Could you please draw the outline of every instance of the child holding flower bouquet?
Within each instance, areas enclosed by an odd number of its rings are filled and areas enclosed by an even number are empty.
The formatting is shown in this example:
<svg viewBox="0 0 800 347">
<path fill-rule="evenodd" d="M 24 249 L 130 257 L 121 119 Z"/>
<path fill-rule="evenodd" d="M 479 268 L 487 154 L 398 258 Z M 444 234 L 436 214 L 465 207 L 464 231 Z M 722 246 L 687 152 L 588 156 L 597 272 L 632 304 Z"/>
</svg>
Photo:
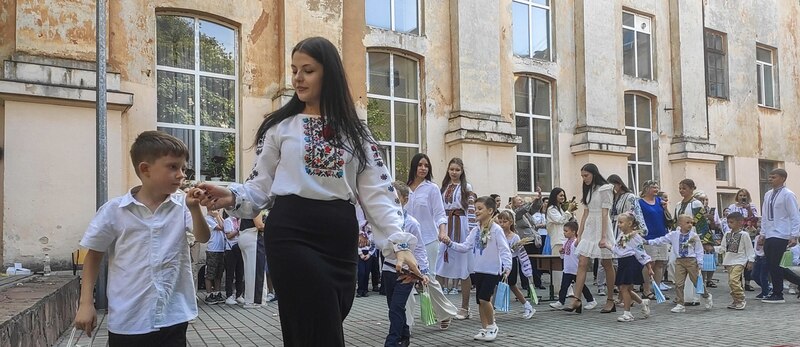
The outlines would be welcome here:
<svg viewBox="0 0 800 347">
<path fill-rule="evenodd" d="M 499 329 L 494 319 L 494 310 L 492 304 L 492 296 L 496 287 L 500 280 L 506 278 L 510 272 L 512 260 L 511 252 L 501 227 L 491 221 L 496 210 L 496 203 L 490 196 L 479 197 L 475 203 L 475 214 L 478 221 L 478 226 L 472 229 L 464 243 L 453 242 L 447 237 L 442 238 L 442 242 L 454 251 L 464 253 L 472 251 L 475 257 L 474 266 L 473 282 L 475 286 L 476 298 L 479 308 L 482 327 L 473 339 L 484 341 L 493 341 L 496 337 Z"/>
</svg>

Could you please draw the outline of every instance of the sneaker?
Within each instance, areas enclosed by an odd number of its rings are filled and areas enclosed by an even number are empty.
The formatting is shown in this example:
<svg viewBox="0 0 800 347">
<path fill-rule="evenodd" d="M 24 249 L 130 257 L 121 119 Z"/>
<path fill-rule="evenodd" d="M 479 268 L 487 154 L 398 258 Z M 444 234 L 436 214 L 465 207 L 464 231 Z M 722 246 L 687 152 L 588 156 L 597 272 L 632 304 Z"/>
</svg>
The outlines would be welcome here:
<svg viewBox="0 0 800 347">
<path fill-rule="evenodd" d="M 211 293 L 207 294 L 203 302 L 209 305 L 214 305 L 219 303 L 216 298 L 216 294 L 214 293 Z"/>
<path fill-rule="evenodd" d="M 564 307 L 563 303 L 556 301 L 557 302 L 550 303 L 549 306 L 554 309 L 557 310 L 562 310 Z"/>
<path fill-rule="evenodd" d="M 709 309 L 713 308 L 713 297 L 711 293 L 708 293 L 708 296 L 704 298 L 701 295 L 701 301 L 703 304 L 705 309 L 709 310 Z"/>
<path fill-rule="evenodd" d="M 237 302 L 234 296 L 232 295 L 225 300 L 225 304 L 230 305 L 236 305 L 237 303 Z"/>
<path fill-rule="evenodd" d="M 499 329 L 496 324 L 491 324 L 493 325 L 488 326 L 486 330 L 485 329 L 486 332 L 483 341 L 491 341 L 495 340 Z"/>
<path fill-rule="evenodd" d="M 762 293 L 759 294 L 754 298 L 760 300 L 764 299 L 767 295 L 766 295 Z"/>
<path fill-rule="evenodd" d="M 673 313 L 683 313 L 685 312 L 685 308 L 683 305 L 679 304 L 678 303 L 675 307 L 670 310 Z"/>
<path fill-rule="evenodd" d="M 785 303 L 783 296 L 778 296 L 773 294 L 763 299 L 762 300 L 763 303 Z"/>
<path fill-rule="evenodd" d="M 270 292 L 270 293 L 267 294 L 265 299 L 266 299 L 267 302 L 271 302 L 276 300 L 276 298 L 275 294 Z"/>
<path fill-rule="evenodd" d="M 625 312 L 624 314 L 617 318 L 617 321 L 620 322 L 631 322 L 635 320 L 634 316 L 629 312 Z"/>
<path fill-rule="evenodd" d="M 243 306 L 244 309 L 257 309 L 262 307 L 262 304 L 252 303 L 245 303 Z"/>
<path fill-rule="evenodd" d="M 590 310 L 596 307 L 598 303 L 597 304 L 596 300 L 592 300 L 592 301 L 585 304 L 583 308 L 587 310 Z"/>
<path fill-rule="evenodd" d="M 605 287 L 600 287 L 599 289 L 598 287 L 597 295 L 600 296 L 605 296 L 607 295 Z"/>
<path fill-rule="evenodd" d="M 788 293 L 794 295 L 798 294 L 798 291 L 794 288 L 790 288 L 788 291 Z"/>
<path fill-rule="evenodd" d="M 744 301 L 736 303 L 736 304 L 734 308 L 736 310 L 744 310 L 746 305 L 746 302 Z"/>
<path fill-rule="evenodd" d="M 524 312 L 522 316 L 524 319 L 528 319 L 532 318 L 536 311 L 535 310 L 528 301 L 525 303 Z"/>
<path fill-rule="evenodd" d="M 478 333 L 473 336 L 474 340 L 477 340 L 484 341 L 487 333 L 486 329 L 479 329 Z"/>
<path fill-rule="evenodd" d="M 662 291 L 666 291 L 672 289 L 672 287 L 667 285 L 662 282 L 662 283 L 659 284 L 659 289 Z"/>
<path fill-rule="evenodd" d="M 457 314 L 454 317 L 455 320 L 465 320 L 470 318 L 471 317 L 470 312 L 468 309 L 462 309 L 464 308 L 460 309 L 459 309 Z"/>
<path fill-rule="evenodd" d="M 241 297 L 236 298 L 236 300 L 235 300 L 239 305 L 243 305 L 245 302 L 244 298 L 240 296 Z"/>
<path fill-rule="evenodd" d="M 642 306 L 641 311 L 645 319 L 649 317 L 651 312 L 650 309 L 650 300 L 648 299 L 642 299 Z"/>
</svg>

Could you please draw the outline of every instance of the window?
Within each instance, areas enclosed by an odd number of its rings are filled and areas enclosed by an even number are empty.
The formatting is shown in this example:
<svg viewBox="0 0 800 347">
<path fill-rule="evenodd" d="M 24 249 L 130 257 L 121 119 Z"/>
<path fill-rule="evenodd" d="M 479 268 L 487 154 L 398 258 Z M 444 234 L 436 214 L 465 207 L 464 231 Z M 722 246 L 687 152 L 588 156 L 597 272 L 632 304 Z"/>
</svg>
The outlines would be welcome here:
<svg viewBox="0 0 800 347">
<path fill-rule="evenodd" d="M 624 74 L 645 79 L 653 79 L 652 66 L 651 22 L 650 18 L 623 11 L 623 44 Z"/>
<path fill-rule="evenodd" d="M 419 152 L 421 140 L 420 104 L 419 95 L 419 70 L 417 61 L 389 52 L 368 52 L 367 57 L 367 94 L 368 98 L 367 113 L 367 123 L 373 135 L 381 146 L 384 156 L 390 164 L 390 170 L 393 176 L 403 178 L 408 174 L 411 158 Z"/>
<path fill-rule="evenodd" d="M 522 192 L 533 192 L 537 185 L 544 191 L 552 190 L 552 158 L 551 91 L 551 83 L 535 78 L 523 76 L 516 76 L 514 89 L 515 99 L 515 116 L 516 134 L 522 138 L 522 142 L 517 147 L 517 191 Z"/>
<path fill-rule="evenodd" d="M 728 96 L 728 82 L 726 52 L 727 50 L 725 34 L 707 30 L 705 32 L 706 65 L 707 87 L 707 95 L 711 97 L 724 98 L 725 100 Z"/>
<path fill-rule="evenodd" d="M 550 0 L 514 0 L 512 4 L 513 49 L 514 55 L 551 61 L 551 44 L 550 17 L 551 13 Z"/>
<path fill-rule="evenodd" d="M 625 94 L 624 100 L 625 106 L 625 131 L 627 138 L 627 146 L 635 148 L 635 152 L 629 156 L 628 163 L 629 182 L 629 187 L 635 190 L 639 188 L 641 183 L 654 179 L 654 166 L 656 155 L 653 133 L 651 100 L 644 96 L 633 94 Z"/>
<path fill-rule="evenodd" d="M 172 134 L 185 142 L 190 152 L 190 158 L 187 164 L 187 175 L 188 179 L 234 181 L 237 177 L 237 135 L 236 128 L 238 108 L 237 101 L 237 63 L 236 30 L 194 17 L 159 15 L 157 19 L 157 75 L 157 129 Z"/>
<path fill-rule="evenodd" d="M 418 35 L 420 34 L 420 22 L 419 18 L 420 0 L 366 0 L 365 8 L 366 20 L 367 25 L 403 33 Z"/>
<path fill-rule="evenodd" d="M 716 181 L 729 181 L 729 174 L 730 156 L 723 156 L 723 160 L 716 163 Z"/>
<path fill-rule="evenodd" d="M 777 87 L 774 63 L 775 51 L 767 48 L 757 47 L 757 64 L 758 104 L 762 106 L 773 107 L 777 107 Z"/>
<path fill-rule="evenodd" d="M 759 178 L 760 196 L 762 197 L 772 188 L 768 180 L 769 173 L 773 170 L 779 167 L 777 164 L 777 162 L 765 160 L 759 160 L 758 164 L 759 172 Z"/>
</svg>

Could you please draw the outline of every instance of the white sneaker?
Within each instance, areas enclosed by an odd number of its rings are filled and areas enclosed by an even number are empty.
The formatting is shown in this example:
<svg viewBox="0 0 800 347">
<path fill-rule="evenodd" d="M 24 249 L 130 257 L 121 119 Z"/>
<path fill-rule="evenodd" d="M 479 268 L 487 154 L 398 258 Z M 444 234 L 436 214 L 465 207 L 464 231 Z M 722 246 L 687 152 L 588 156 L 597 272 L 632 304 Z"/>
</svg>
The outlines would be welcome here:
<svg viewBox="0 0 800 347">
<path fill-rule="evenodd" d="M 556 301 L 557 302 L 550 303 L 549 306 L 554 309 L 556 310 L 560 310 L 564 308 L 564 307 L 563 303 Z"/>
<path fill-rule="evenodd" d="M 663 291 L 666 291 L 672 289 L 672 287 L 668 285 L 667 285 L 662 282 L 662 283 L 659 284 L 659 289 Z"/>
<path fill-rule="evenodd" d="M 476 340 L 484 341 L 487 333 L 486 329 L 479 329 L 478 333 L 472 337 Z"/>
<path fill-rule="evenodd" d="M 793 295 L 797 294 L 797 290 L 794 288 L 790 288 L 788 292 L 788 293 Z"/>
<path fill-rule="evenodd" d="M 270 302 L 275 301 L 276 296 L 275 295 L 275 294 L 271 292 L 267 294 L 265 298 L 265 302 Z"/>
<path fill-rule="evenodd" d="M 625 312 L 624 314 L 617 318 L 617 321 L 620 322 L 630 322 L 635 320 L 635 319 L 632 314 L 629 313 L 631 312 Z"/>
<path fill-rule="evenodd" d="M 236 299 L 235 299 L 234 295 L 232 295 L 225 300 L 225 304 L 230 305 L 236 305 L 237 303 Z"/>
<path fill-rule="evenodd" d="M 584 309 L 589 310 L 590 310 L 596 307 L 598 303 L 597 304 L 596 300 L 592 300 L 594 301 L 589 302 L 585 305 L 583 307 Z"/>
<path fill-rule="evenodd" d="M 648 318 L 649 317 L 651 312 L 650 309 L 650 300 L 648 299 L 642 299 L 642 306 L 641 311 L 644 316 L 644 318 Z"/>
<path fill-rule="evenodd" d="M 598 287 L 597 294 L 599 296 L 605 296 L 607 295 L 605 287 L 600 287 L 599 289 Z"/>
<path fill-rule="evenodd" d="M 253 303 L 245 303 L 243 306 L 244 309 L 257 309 L 262 307 L 262 305 L 261 304 Z"/>
<path fill-rule="evenodd" d="M 535 312 L 536 312 L 529 302 L 526 302 L 524 307 L 524 311 L 523 315 L 522 315 L 524 319 L 528 319 L 532 318 Z"/>
<path fill-rule="evenodd" d="M 707 298 L 703 298 L 701 295 L 701 301 L 704 305 L 705 309 L 709 310 L 710 309 L 713 307 L 713 298 L 711 293 L 708 293 L 708 297 Z"/>
<path fill-rule="evenodd" d="M 240 296 L 241 297 L 236 298 L 236 300 L 235 300 L 238 304 L 243 305 L 245 302 L 244 298 Z"/>
<path fill-rule="evenodd" d="M 493 325 L 488 326 L 486 330 L 485 336 L 483 340 L 484 341 L 492 341 L 496 339 L 499 329 L 496 324 L 491 324 Z"/>
<path fill-rule="evenodd" d="M 678 303 L 675 307 L 670 310 L 671 312 L 676 313 L 683 313 L 685 312 L 685 308 L 683 305 L 679 304 Z"/>
<path fill-rule="evenodd" d="M 453 318 L 456 320 L 465 320 L 470 318 L 471 316 L 470 311 L 467 309 L 459 309 L 457 313 Z"/>
</svg>

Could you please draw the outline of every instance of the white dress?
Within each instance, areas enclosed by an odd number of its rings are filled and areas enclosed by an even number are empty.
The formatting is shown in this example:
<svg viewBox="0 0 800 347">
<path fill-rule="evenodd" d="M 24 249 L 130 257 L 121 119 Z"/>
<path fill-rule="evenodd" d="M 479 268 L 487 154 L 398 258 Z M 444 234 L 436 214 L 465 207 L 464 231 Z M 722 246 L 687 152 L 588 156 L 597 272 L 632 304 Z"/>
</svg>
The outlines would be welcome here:
<svg viewBox="0 0 800 347">
<path fill-rule="evenodd" d="M 445 212 L 447 216 L 448 224 L 447 228 L 449 237 L 452 241 L 462 243 L 464 242 L 469 233 L 469 228 L 466 210 L 461 202 L 461 184 L 452 184 L 445 188 L 445 192 L 442 196 Z M 436 265 L 435 273 L 439 276 L 452 279 L 465 279 L 472 273 L 474 262 L 474 256 L 472 252 L 462 253 L 448 250 L 446 245 L 442 243 L 439 246 L 438 257 Z M 453 230 L 457 224 L 461 224 L 458 230 Z M 469 183 L 466 189 L 471 190 Z"/>
<path fill-rule="evenodd" d="M 614 238 L 610 215 L 613 199 L 613 185 L 607 184 L 597 188 L 591 192 L 588 205 L 588 216 L 586 220 L 580 242 L 577 247 L 578 254 L 589 258 L 612 259 L 613 255 L 612 251 L 599 246 L 602 234 L 602 225 L 606 222 L 607 230 L 605 241 L 609 244 L 614 244 Z M 603 208 L 608 210 L 604 215 L 602 212 Z"/>
</svg>

